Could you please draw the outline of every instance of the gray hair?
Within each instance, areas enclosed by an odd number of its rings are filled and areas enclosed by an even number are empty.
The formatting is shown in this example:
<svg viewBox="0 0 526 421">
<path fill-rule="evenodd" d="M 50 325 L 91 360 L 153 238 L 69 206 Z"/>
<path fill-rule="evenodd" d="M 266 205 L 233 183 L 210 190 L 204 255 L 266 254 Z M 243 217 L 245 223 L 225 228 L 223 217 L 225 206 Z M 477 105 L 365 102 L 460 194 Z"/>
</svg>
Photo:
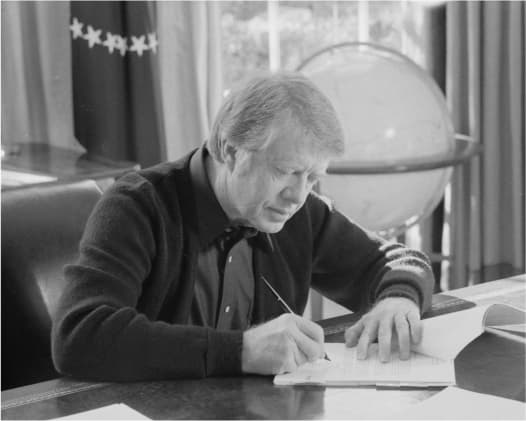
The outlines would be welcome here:
<svg viewBox="0 0 526 421">
<path fill-rule="evenodd" d="M 270 131 L 274 122 L 285 118 L 293 123 L 297 124 L 316 151 L 332 156 L 342 155 L 344 148 L 344 135 L 336 113 L 328 98 L 310 81 L 304 76 L 298 73 L 279 72 L 253 78 L 228 95 L 217 114 L 207 146 L 212 156 L 217 160 L 222 161 L 220 151 L 222 142 L 227 140 L 232 144 L 251 151 L 262 150 L 268 146 Z"/>
</svg>

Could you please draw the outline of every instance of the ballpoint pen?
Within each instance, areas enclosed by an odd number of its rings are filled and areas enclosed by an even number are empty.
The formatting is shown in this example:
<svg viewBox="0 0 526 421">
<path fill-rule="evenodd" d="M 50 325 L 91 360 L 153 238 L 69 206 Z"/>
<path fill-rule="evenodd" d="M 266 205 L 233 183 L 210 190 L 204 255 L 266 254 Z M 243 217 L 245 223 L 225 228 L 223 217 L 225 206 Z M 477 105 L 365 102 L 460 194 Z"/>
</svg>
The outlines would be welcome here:
<svg viewBox="0 0 526 421">
<path fill-rule="evenodd" d="M 285 302 L 279 294 L 266 279 L 262 274 L 261 278 L 276 298 L 278 302 L 280 302 L 284 309 L 289 313 L 295 314 L 294 313 L 287 303 Z M 331 361 L 327 354 L 325 352 L 324 358 L 325 360 L 330 361 Z"/>
</svg>

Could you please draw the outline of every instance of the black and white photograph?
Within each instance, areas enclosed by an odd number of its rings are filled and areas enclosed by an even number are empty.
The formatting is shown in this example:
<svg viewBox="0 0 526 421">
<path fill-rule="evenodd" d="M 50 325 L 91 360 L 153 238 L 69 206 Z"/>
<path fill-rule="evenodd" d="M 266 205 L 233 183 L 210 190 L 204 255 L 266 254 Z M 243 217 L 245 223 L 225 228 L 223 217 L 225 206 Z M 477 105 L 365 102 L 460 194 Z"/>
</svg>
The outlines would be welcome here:
<svg viewBox="0 0 526 421">
<path fill-rule="evenodd" d="M 526 420 L 526 0 L 194 1 L 149 0 L 133 1 L 1 0 L 1 416 L 5 420 L 180 420 L 313 420 Z"/>
</svg>

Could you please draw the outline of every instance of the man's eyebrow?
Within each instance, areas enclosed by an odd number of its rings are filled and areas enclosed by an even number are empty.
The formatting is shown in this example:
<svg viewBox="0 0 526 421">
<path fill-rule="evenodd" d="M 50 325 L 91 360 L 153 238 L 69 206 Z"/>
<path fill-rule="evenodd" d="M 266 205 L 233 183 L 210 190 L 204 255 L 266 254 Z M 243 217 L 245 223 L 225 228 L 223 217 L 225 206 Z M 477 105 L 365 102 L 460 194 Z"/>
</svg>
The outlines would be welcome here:
<svg viewBox="0 0 526 421">
<path fill-rule="evenodd" d="M 272 164 L 278 167 L 287 169 L 295 171 L 307 171 L 312 174 L 319 176 L 326 175 L 327 169 L 318 170 L 304 166 L 300 164 L 295 163 L 277 158 L 277 159 L 273 160 Z"/>
<path fill-rule="evenodd" d="M 278 167 L 294 170 L 301 170 L 305 169 L 301 167 L 290 162 L 282 160 L 277 160 L 273 162 L 273 166 L 274 165 Z"/>
</svg>

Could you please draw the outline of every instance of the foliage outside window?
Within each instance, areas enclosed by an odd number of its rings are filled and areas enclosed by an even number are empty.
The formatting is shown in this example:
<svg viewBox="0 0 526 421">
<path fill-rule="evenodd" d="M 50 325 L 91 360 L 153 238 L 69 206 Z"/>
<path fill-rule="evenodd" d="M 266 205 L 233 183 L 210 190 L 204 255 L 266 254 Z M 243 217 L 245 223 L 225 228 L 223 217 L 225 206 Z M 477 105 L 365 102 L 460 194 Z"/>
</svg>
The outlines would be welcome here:
<svg viewBox="0 0 526 421">
<path fill-rule="evenodd" d="M 321 49 L 337 43 L 352 41 L 364 41 L 376 43 L 401 51 L 419 63 L 423 58 L 421 28 L 421 6 L 418 2 L 398 1 L 282 1 L 278 2 L 256 1 L 222 1 L 222 45 L 224 88 L 229 89 L 232 85 L 258 71 L 268 70 L 270 66 L 270 58 L 269 39 L 273 33 L 279 37 L 279 69 L 294 70 L 306 59 Z M 272 6 L 277 10 L 277 20 L 269 11 Z"/>
</svg>

